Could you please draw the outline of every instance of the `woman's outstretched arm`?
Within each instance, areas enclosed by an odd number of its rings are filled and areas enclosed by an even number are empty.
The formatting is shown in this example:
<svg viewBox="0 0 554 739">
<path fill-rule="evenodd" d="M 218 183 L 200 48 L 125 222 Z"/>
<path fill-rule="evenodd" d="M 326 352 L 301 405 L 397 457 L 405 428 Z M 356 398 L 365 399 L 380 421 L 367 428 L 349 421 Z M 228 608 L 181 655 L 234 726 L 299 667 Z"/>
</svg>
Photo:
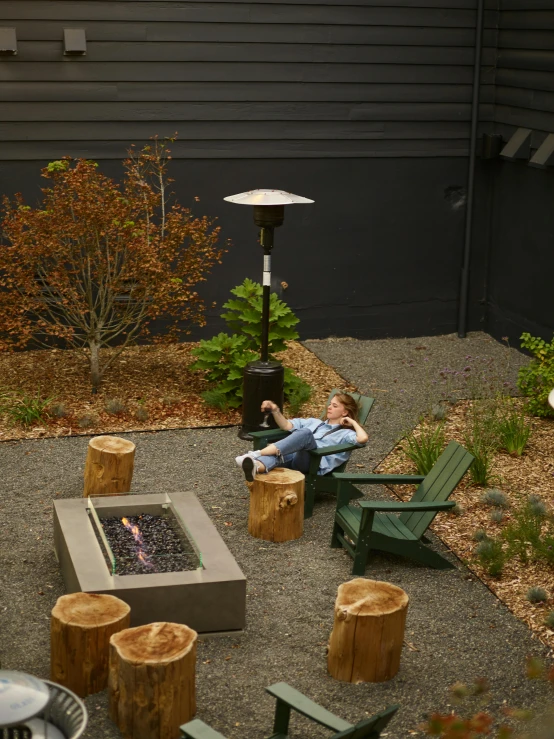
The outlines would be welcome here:
<svg viewBox="0 0 554 739">
<path fill-rule="evenodd" d="M 280 428 L 284 430 L 291 430 L 294 428 L 292 423 L 284 417 L 279 408 L 273 401 L 269 400 L 263 400 L 261 407 L 262 412 L 271 412 L 273 416 L 275 421 Z"/>
</svg>

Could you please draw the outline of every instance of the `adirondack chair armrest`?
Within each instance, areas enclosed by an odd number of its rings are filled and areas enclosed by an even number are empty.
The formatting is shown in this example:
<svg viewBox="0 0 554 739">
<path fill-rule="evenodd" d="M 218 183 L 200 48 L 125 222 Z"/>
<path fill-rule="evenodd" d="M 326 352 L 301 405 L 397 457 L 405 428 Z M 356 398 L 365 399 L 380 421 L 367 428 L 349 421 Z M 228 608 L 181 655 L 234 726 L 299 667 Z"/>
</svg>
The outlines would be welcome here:
<svg viewBox="0 0 554 739">
<path fill-rule="evenodd" d="M 223 735 L 199 719 L 194 719 L 180 727 L 181 735 L 181 739 L 226 739 Z"/>
<path fill-rule="evenodd" d="M 265 431 L 251 432 L 249 434 L 253 437 L 255 450 L 261 449 L 269 444 L 286 437 L 290 434 L 290 431 L 281 429 L 269 429 Z"/>
<path fill-rule="evenodd" d="M 271 685 L 266 688 L 266 692 L 288 706 L 293 710 L 322 725 L 336 732 L 345 731 L 353 726 L 344 720 L 325 709 L 286 683 L 282 682 Z"/>
<path fill-rule="evenodd" d="M 372 484 L 420 484 L 425 478 L 425 476 L 417 475 L 401 475 L 370 473 L 348 473 L 333 473 L 332 477 L 338 480 L 345 480 L 355 485 Z"/>
<path fill-rule="evenodd" d="M 350 451 L 361 447 L 357 444 L 338 444 L 340 445 L 327 446 L 307 451 L 312 456 L 320 458 L 327 455 L 332 454 L 338 453 L 346 451 Z"/>
<path fill-rule="evenodd" d="M 364 509 L 376 512 L 408 512 L 441 511 L 453 508 L 457 504 L 453 501 L 437 502 L 416 502 L 388 501 L 373 501 L 361 500 L 357 502 Z"/>
</svg>

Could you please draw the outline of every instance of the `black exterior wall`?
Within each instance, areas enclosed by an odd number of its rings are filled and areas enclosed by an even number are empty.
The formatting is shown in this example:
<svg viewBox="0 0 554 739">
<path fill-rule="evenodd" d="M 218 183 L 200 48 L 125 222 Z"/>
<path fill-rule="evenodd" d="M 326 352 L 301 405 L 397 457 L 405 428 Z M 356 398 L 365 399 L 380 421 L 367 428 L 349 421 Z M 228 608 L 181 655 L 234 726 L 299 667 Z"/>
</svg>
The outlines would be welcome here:
<svg viewBox="0 0 554 739">
<path fill-rule="evenodd" d="M 208 326 L 202 331 L 196 330 L 192 336 L 211 335 L 224 327 L 218 315 L 230 289 L 247 277 L 260 281 L 262 258 L 251 208 L 224 203 L 223 196 L 259 186 L 273 186 L 314 198 L 314 205 L 287 206 L 284 225 L 276 230 L 273 257 L 273 287 L 300 317 L 302 337 L 353 336 L 362 338 L 447 333 L 455 330 L 464 209 L 462 195 L 466 168 L 464 159 L 436 159 L 308 160 L 200 160 L 172 162 L 176 193 L 180 201 L 203 213 L 217 213 L 225 236 L 232 239 L 233 245 L 201 290 L 208 303 L 215 299 L 220 306 L 208 312 Z M 1 166 L 0 177 L 32 203 L 40 193 L 39 163 L 28 162 Z M 115 177 L 122 171 L 119 162 L 100 162 L 104 171 Z M 283 281 L 289 285 L 284 292 L 281 286 Z"/>
<path fill-rule="evenodd" d="M 488 190 L 489 214 L 481 212 L 476 220 L 474 234 L 476 241 L 488 234 L 487 296 L 486 329 L 497 338 L 507 336 L 516 347 L 522 331 L 528 331 L 550 341 L 554 331 L 554 166 L 540 169 L 530 166 L 527 160 L 508 161 L 499 159 L 483 164 L 488 171 L 481 170 L 481 188 Z M 549 0 L 501 0 L 499 18 L 499 33 L 494 112 L 494 131 L 502 134 L 507 142 L 519 127 L 532 129 L 531 157 L 549 133 L 554 133 L 554 4 Z"/>
<path fill-rule="evenodd" d="M 315 199 L 315 205 L 288 207 L 284 226 L 276 231 L 274 284 L 297 313 L 303 338 L 337 335 L 376 337 L 455 332 L 462 254 L 477 0 L 305 0 L 301 3 L 278 0 L 223 0 L 199 3 L 187 0 L 4 0 L 0 5 L 0 25 L 17 28 L 18 56 L 0 58 L 0 192 L 7 194 L 22 191 L 31 202 L 37 198 L 42 165 L 65 154 L 97 159 L 105 171 L 117 177 L 127 145 L 178 132 L 172 172 L 178 197 L 199 212 L 215 215 L 234 246 L 201 289 L 208 302 L 223 303 L 245 276 L 260 280 L 261 254 L 249 209 L 222 202 L 223 196 L 258 187 L 282 188 Z M 549 334 L 554 324 L 546 292 L 528 288 L 552 274 L 551 173 L 532 170 L 524 163 L 477 162 L 467 330 L 480 329 L 516 338 L 524 327 Z M 481 75 L 479 134 L 496 130 L 507 140 L 518 126 L 533 127 L 535 148 L 554 127 L 554 11 L 549 0 L 486 0 Z M 87 54 L 83 57 L 63 56 L 63 27 L 80 27 L 86 30 Z M 218 307 L 209 313 L 208 327 L 192 336 L 212 334 L 222 328 Z M 507 270 L 506 249 L 515 270 Z"/>
</svg>

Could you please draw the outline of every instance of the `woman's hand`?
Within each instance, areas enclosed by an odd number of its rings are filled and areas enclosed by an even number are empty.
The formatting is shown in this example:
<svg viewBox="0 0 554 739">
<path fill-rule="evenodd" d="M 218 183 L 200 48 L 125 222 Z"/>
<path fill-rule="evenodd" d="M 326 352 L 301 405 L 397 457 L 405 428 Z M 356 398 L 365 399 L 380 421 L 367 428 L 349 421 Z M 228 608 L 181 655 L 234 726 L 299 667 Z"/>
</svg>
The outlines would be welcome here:
<svg viewBox="0 0 554 739">
<path fill-rule="evenodd" d="M 350 417 L 346 416 L 345 416 L 341 418 L 339 422 L 342 427 L 353 429 L 355 428 L 353 421 Z"/>
<path fill-rule="evenodd" d="M 362 444 L 366 444 L 369 438 L 367 434 L 360 424 L 347 416 L 346 416 L 341 418 L 339 422 L 342 427 L 349 428 L 356 432 L 356 439 L 357 443 Z"/>
<path fill-rule="evenodd" d="M 279 406 L 270 400 L 264 400 L 261 405 L 261 411 L 264 412 L 272 412 L 272 413 L 279 410 Z"/>
</svg>

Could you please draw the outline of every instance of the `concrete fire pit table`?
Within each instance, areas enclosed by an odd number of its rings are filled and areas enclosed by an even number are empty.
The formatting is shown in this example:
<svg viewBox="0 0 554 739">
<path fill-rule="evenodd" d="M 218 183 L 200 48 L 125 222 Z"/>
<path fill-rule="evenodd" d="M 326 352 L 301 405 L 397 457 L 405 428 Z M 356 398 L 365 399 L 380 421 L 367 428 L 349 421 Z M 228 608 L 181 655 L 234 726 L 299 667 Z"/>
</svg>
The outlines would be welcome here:
<svg viewBox="0 0 554 739">
<path fill-rule="evenodd" d="M 242 630 L 245 624 L 246 579 L 215 527 L 194 494 L 189 491 L 167 494 L 147 494 L 81 499 L 58 500 L 54 502 L 54 545 L 67 592 L 106 593 L 118 597 L 130 606 L 132 627 L 159 621 L 165 621 L 184 624 L 201 634 L 234 632 Z M 155 516 L 171 513 L 175 525 L 183 536 L 195 548 L 197 569 L 175 572 L 122 575 L 114 574 L 97 523 L 104 518 L 150 514 Z"/>
</svg>

